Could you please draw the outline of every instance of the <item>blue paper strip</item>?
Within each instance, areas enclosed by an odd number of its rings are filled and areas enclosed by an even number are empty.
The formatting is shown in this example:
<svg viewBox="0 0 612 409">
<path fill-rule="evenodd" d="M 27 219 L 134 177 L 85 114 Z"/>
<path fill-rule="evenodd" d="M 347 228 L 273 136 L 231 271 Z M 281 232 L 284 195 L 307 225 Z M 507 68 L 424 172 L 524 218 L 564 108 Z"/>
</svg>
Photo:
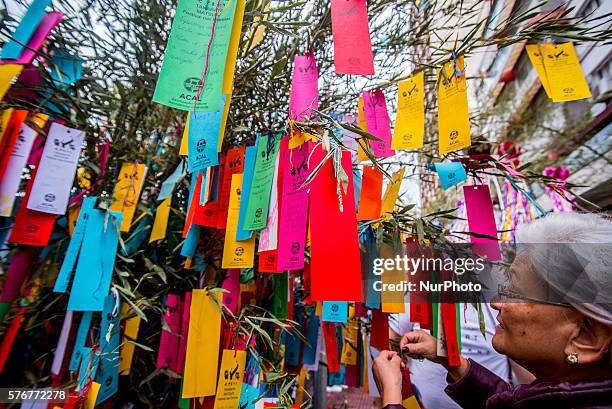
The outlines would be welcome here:
<svg viewBox="0 0 612 409">
<path fill-rule="evenodd" d="M 81 360 L 82 349 L 85 345 L 91 322 L 92 318 L 92 311 L 87 311 L 83 313 L 77 332 L 75 342 L 73 347 L 73 351 L 69 365 L 70 372 L 75 372 L 78 370 Z"/>
<path fill-rule="evenodd" d="M 169 197 L 173 192 L 177 183 L 182 179 L 186 172 L 185 160 L 181 160 L 181 161 L 171 175 L 162 183 L 159 194 L 156 201 L 162 201 Z"/>
<path fill-rule="evenodd" d="M 6 43 L 4 45 L 0 54 L 0 58 L 12 60 L 18 59 L 29 41 L 45 13 L 45 9 L 51 4 L 51 0 L 34 0 L 29 7 L 16 30 L 11 36 L 11 39 Z"/>
<path fill-rule="evenodd" d="M 322 321 L 343 323 L 347 323 L 348 311 L 348 302 L 324 301 L 322 311 Z"/>
<path fill-rule="evenodd" d="M 302 343 L 300 338 L 297 334 L 293 334 L 288 332 L 284 332 L 285 340 L 285 354 L 284 358 L 286 366 L 291 366 L 295 367 L 299 366 L 300 360 L 300 351 Z M 299 324 L 296 329 L 296 331 L 301 332 L 302 330 L 303 310 L 303 306 L 299 305 L 295 305 L 294 309 L 293 320 Z"/>
<path fill-rule="evenodd" d="M 181 249 L 181 256 L 193 259 L 194 257 L 197 246 L 200 236 L 200 226 L 192 224 L 190 228 L 186 238 Z"/>
<path fill-rule="evenodd" d="M 88 197 L 83 200 L 78 219 L 64 259 L 56 280 L 53 291 L 62 293 L 66 292 L 72 276 L 72 273 L 80 252 L 90 212 L 94 208 L 97 198 L 95 197 Z"/>
<path fill-rule="evenodd" d="M 104 307 L 104 300 L 109 292 L 119 236 L 118 230 L 121 223 L 121 213 L 111 213 L 108 218 L 107 228 L 105 232 L 105 220 L 107 213 L 100 210 L 92 209 L 89 216 L 78 263 L 68 305 L 68 310 L 77 311 L 102 311 Z"/>
<path fill-rule="evenodd" d="M 117 295 L 108 295 L 104 301 L 104 310 L 102 316 L 102 321 L 100 337 L 100 350 L 97 354 L 99 357 L 99 364 L 95 379 L 101 385 L 96 400 L 96 405 L 100 404 L 116 393 L 118 389 L 119 370 L 120 320 L 120 303 Z"/>
<path fill-rule="evenodd" d="M 315 309 L 311 306 L 308 311 L 309 318 L 306 327 L 306 332 L 305 336 L 308 342 L 304 347 L 303 357 L 302 360 L 304 364 L 311 365 L 315 363 L 319 329 L 320 322 L 319 318 L 315 313 Z"/>
<path fill-rule="evenodd" d="M 444 162 L 442 163 L 435 163 L 434 165 L 437 173 L 440 179 L 441 184 L 444 190 L 445 190 L 457 184 L 466 180 L 467 176 L 465 169 L 461 162 Z"/>
<path fill-rule="evenodd" d="M 250 194 L 254 171 L 257 150 L 257 146 L 246 146 L 242 186 L 241 191 L 241 199 L 239 213 L 238 224 L 236 234 L 236 240 L 239 241 L 247 240 L 252 237 L 253 231 L 251 230 L 245 230 L 241 227 L 244 225 L 244 220 L 246 216 L 248 201 Z"/>
<path fill-rule="evenodd" d="M 188 164 L 190 172 L 196 172 L 219 164 L 218 146 L 220 129 L 222 120 L 222 113 L 226 98 L 222 95 L 220 107 L 220 110 L 216 112 L 190 112 L 188 132 Z"/>
</svg>

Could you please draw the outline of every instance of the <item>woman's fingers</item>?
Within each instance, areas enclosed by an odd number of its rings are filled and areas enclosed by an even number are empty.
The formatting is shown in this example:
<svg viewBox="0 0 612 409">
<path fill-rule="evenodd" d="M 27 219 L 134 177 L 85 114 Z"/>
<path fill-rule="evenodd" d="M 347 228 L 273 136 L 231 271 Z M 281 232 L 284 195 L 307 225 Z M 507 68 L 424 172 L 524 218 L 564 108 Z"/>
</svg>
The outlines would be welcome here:
<svg viewBox="0 0 612 409">
<path fill-rule="evenodd" d="M 417 358 L 423 357 L 434 361 L 437 357 L 436 350 L 436 342 L 434 337 L 421 330 L 408 332 L 404 335 L 400 343 L 401 352 Z"/>
</svg>

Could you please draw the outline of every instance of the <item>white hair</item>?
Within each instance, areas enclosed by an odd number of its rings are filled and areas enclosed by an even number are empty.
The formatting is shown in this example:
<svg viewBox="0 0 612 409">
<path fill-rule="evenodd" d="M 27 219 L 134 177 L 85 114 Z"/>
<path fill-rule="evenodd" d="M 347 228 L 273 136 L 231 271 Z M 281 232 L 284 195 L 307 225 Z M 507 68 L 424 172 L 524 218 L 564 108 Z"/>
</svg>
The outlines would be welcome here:
<svg viewBox="0 0 612 409">
<path fill-rule="evenodd" d="M 548 285 L 568 303 L 588 317 L 612 326 L 612 220 L 604 216 L 590 213 L 565 212 L 551 214 L 530 224 L 519 227 L 516 241 L 526 248 L 535 271 Z"/>
</svg>

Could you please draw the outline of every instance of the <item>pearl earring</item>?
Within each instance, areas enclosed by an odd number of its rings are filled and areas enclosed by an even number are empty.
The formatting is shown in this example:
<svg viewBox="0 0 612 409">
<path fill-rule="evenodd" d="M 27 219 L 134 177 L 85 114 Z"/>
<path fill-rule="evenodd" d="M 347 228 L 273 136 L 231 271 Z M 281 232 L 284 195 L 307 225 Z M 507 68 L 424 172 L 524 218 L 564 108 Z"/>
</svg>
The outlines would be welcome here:
<svg viewBox="0 0 612 409">
<path fill-rule="evenodd" d="M 573 364 L 577 364 L 578 362 L 578 357 L 577 353 L 570 353 L 567 357 L 566 359 L 568 363 Z"/>
</svg>

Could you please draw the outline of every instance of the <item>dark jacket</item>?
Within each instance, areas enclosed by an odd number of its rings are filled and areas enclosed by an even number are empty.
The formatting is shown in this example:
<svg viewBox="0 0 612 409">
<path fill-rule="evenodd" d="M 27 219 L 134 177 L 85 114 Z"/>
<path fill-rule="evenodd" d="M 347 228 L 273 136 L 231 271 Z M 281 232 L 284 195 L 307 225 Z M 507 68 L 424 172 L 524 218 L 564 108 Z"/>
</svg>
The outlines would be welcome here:
<svg viewBox="0 0 612 409">
<path fill-rule="evenodd" d="M 612 408 L 612 379 L 606 379 L 566 382 L 543 382 L 535 381 L 528 385 L 513 386 L 469 358 L 470 366 L 466 374 L 456 382 L 450 383 L 445 390 L 448 395 L 462 407 L 468 409 L 494 409 L 517 408 L 524 409 L 557 408 L 574 408 L 589 409 Z"/>
</svg>

